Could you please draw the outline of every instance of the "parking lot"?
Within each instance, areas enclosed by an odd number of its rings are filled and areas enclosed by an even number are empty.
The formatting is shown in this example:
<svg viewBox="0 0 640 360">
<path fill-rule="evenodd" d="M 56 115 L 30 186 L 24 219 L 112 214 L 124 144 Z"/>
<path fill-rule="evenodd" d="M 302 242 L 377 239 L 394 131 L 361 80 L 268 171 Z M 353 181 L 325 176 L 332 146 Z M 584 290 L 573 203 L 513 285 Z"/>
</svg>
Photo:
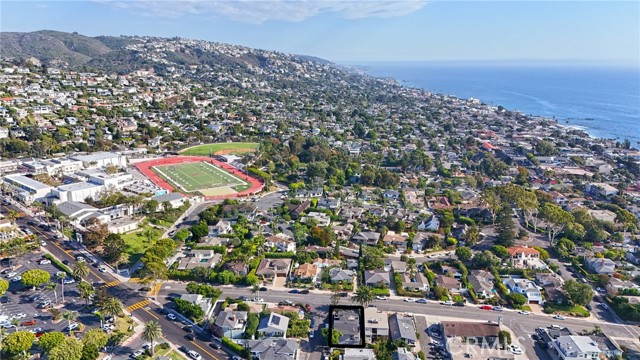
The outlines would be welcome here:
<svg viewBox="0 0 640 360">
<path fill-rule="evenodd" d="M 11 332 L 17 321 L 20 328 L 42 328 L 48 331 L 59 331 L 64 328 L 64 322 L 52 323 L 53 318 L 47 307 L 53 307 L 58 303 L 62 303 L 62 285 L 55 274 L 62 271 L 47 261 L 38 263 L 42 253 L 30 253 L 10 263 L 6 261 L 0 262 L 0 275 L 9 282 L 9 288 L 6 294 L 0 298 L 0 323 Z M 42 285 L 36 288 L 26 288 L 19 279 L 24 272 L 31 269 L 41 269 L 50 273 L 51 279 L 56 285 Z M 80 299 L 76 284 L 64 284 L 64 295 L 68 303 L 61 311 L 66 310 Z M 41 306 L 48 302 L 51 306 Z"/>
</svg>

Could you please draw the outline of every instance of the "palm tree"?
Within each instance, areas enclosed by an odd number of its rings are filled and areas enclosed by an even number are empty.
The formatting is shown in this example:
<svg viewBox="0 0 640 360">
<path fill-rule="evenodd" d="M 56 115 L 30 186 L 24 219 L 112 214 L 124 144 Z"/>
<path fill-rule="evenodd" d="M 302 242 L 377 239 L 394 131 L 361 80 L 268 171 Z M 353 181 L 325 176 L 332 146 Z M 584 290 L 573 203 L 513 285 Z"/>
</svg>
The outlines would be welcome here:
<svg viewBox="0 0 640 360">
<path fill-rule="evenodd" d="M 351 299 L 352 301 L 357 303 L 365 307 L 371 302 L 375 299 L 374 298 L 373 292 L 371 288 L 367 286 L 362 286 L 358 287 Z"/>
<path fill-rule="evenodd" d="M 68 310 L 63 313 L 63 318 L 68 321 L 69 334 L 72 330 L 70 329 L 72 321 L 74 321 L 77 317 L 78 316 L 77 312 Z"/>
<path fill-rule="evenodd" d="M 151 346 L 151 355 L 154 356 L 154 348 L 155 343 L 158 339 L 162 337 L 162 329 L 159 322 L 152 320 L 147 322 L 142 333 L 142 338 L 146 341 L 150 342 Z"/>
<path fill-rule="evenodd" d="M 258 284 L 254 284 L 256 285 L 253 285 L 250 291 L 253 295 L 257 294 L 260 289 L 260 286 Z"/>
<path fill-rule="evenodd" d="M 78 286 L 78 288 L 80 291 L 80 297 L 84 299 L 88 305 L 91 298 L 94 294 L 95 292 L 93 286 L 89 283 L 83 280 Z"/>
<path fill-rule="evenodd" d="M 64 293 L 64 279 L 66 278 L 67 274 L 63 272 L 59 272 L 57 276 L 58 279 L 62 285 L 61 292 L 62 300 L 63 304 L 65 302 Z"/>
<path fill-rule="evenodd" d="M 85 262 L 84 261 L 82 262 L 77 262 L 75 269 L 73 271 L 73 276 L 81 280 L 87 276 L 88 276 L 90 271 L 89 268 Z"/>
<path fill-rule="evenodd" d="M 101 312 L 106 315 L 113 316 L 114 318 L 114 324 L 117 317 L 124 315 L 124 307 L 121 301 L 114 297 L 107 297 L 101 305 Z"/>
<path fill-rule="evenodd" d="M 57 304 L 58 303 L 57 292 L 57 282 L 53 281 L 47 285 L 47 289 L 52 290 L 53 290 L 55 299 L 55 303 Z"/>
</svg>

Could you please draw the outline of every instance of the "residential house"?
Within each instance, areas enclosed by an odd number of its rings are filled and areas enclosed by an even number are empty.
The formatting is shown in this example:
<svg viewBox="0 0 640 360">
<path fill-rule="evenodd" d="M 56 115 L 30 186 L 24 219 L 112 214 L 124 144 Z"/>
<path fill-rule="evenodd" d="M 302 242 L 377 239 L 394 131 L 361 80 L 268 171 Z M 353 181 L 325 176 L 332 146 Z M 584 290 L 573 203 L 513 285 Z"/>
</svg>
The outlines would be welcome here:
<svg viewBox="0 0 640 360">
<path fill-rule="evenodd" d="M 252 340 L 247 341 L 247 346 L 253 359 L 258 360 L 296 360 L 298 357 L 298 344 L 297 340 L 273 338 L 266 338 L 268 339 Z"/>
<path fill-rule="evenodd" d="M 543 288 L 546 301 L 549 301 L 554 303 L 559 304 L 563 303 L 566 298 L 562 288 L 564 281 L 561 277 L 555 274 L 551 273 L 539 273 L 535 275 L 536 282 Z"/>
<path fill-rule="evenodd" d="M 338 239 L 343 240 L 344 240 L 348 239 L 351 235 L 353 231 L 354 227 L 354 225 L 350 223 L 348 223 L 344 225 L 332 224 L 331 228 L 332 228 L 336 235 Z"/>
<path fill-rule="evenodd" d="M 309 221 L 312 221 L 318 225 L 316 226 L 322 227 L 326 227 L 330 225 L 331 224 L 331 220 L 330 216 L 324 213 L 320 212 L 309 212 L 307 216 L 303 217 L 301 220 L 301 222 L 305 223 Z"/>
<path fill-rule="evenodd" d="M 430 214 L 430 216 L 418 224 L 417 229 L 420 231 L 436 231 L 439 229 L 440 225 L 440 221 L 437 215 L 433 214 Z"/>
<path fill-rule="evenodd" d="M 245 276 L 248 274 L 249 270 L 247 263 L 238 261 L 233 261 L 235 262 L 228 262 L 224 265 L 224 269 L 227 270 L 231 271 L 237 276 Z"/>
<path fill-rule="evenodd" d="M 412 317 L 396 313 L 389 317 L 389 328 L 390 336 L 392 341 L 401 340 L 405 342 L 408 346 L 414 346 L 417 340 L 416 331 L 415 325 Z"/>
<path fill-rule="evenodd" d="M 185 204 L 189 199 L 180 193 L 172 192 L 174 193 L 169 193 L 153 197 L 152 200 L 157 201 L 159 205 L 157 210 L 165 210 L 164 207 L 167 206 L 171 209 L 176 209 Z"/>
<path fill-rule="evenodd" d="M 388 312 L 379 310 L 375 307 L 368 307 L 364 309 L 365 331 L 365 335 L 366 343 L 372 343 L 380 339 L 386 339 L 389 337 L 389 333 Z"/>
<path fill-rule="evenodd" d="M 397 251 L 403 252 L 406 250 L 409 237 L 408 233 L 404 232 L 398 234 L 392 231 L 388 231 L 384 237 L 383 242 L 385 246 L 391 246 L 395 247 Z"/>
<path fill-rule="evenodd" d="M 538 250 L 531 248 L 527 246 L 515 246 L 507 248 L 510 258 L 512 265 L 516 268 L 544 269 L 548 267 L 540 258 L 540 254 Z"/>
<path fill-rule="evenodd" d="M 428 281 L 424 275 L 420 272 L 416 273 L 415 277 L 412 278 L 409 273 L 401 273 L 401 282 L 402 280 L 401 286 L 407 290 L 412 291 L 428 292 L 430 290 L 430 286 Z"/>
<path fill-rule="evenodd" d="M 292 260 L 290 259 L 262 259 L 256 271 L 256 275 L 268 278 L 271 278 L 281 276 L 286 276 L 288 275 Z"/>
<path fill-rule="evenodd" d="M 244 337 L 248 315 L 247 311 L 221 311 L 216 318 L 211 327 L 213 334 L 220 338 L 225 337 L 233 339 L 240 339 Z"/>
<path fill-rule="evenodd" d="M 435 279 L 435 284 L 442 287 L 446 288 L 450 293 L 459 293 L 463 292 L 463 290 L 462 285 L 460 281 L 454 278 L 443 275 L 437 275 Z"/>
<path fill-rule="evenodd" d="M 340 206 L 342 201 L 338 198 L 322 198 L 318 200 L 317 208 L 322 209 L 329 209 L 333 211 L 337 210 Z"/>
<path fill-rule="evenodd" d="M 376 360 L 376 356 L 373 349 L 361 348 L 345 348 L 341 360 Z"/>
<path fill-rule="evenodd" d="M 289 204 L 289 213 L 292 219 L 295 220 L 297 219 L 310 207 L 311 203 L 310 201 L 305 201 L 298 205 L 293 204 Z"/>
<path fill-rule="evenodd" d="M 407 268 L 407 263 L 403 261 L 396 260 L 392 260 L 394 261 L 391 261 L 391 269 L 392 269 L 394 273 L 402 273 L 406 272 Z"/>
<path fill-rule="evenodd" d="M 211 237 L 215 237 L 219 235 L 228 234 L 232 231 L 232 228 L 231 223 L 225 220 L 219 220 L 215 225 L 209 226 L 209 236 Z"/>
<path fill-rule="evenodd" d="M 640 286 L 631 281 L 619 279 L 615 277 L 611 277 L 606 287 L 607 292 L 614 295 L 618 293 L 621 289 L 639 289 L 640 291 Z"/>
<path fill-rule="evenodd" d="M 330 259 L 316 258 L 313 263 L 317 268 L 325 268 L 335 266 L 340 266 L 341 262 L 340 260 L 332 259 Z"/>
<path fill-rule="evenodd" d="M 364 272 L 364 279 L 365 285 L 370 286 L 382 286 L 386 288 L 390 285 L 390 276 L 389 272 L 383 269 L 379 269 L 375 270 L 368 270 Z"/>
<path fill-rule="evenodd" d="M 375 245 L 376 245 L 381 235 L 381 233 L 372 231 L 361 231 L 363 232 L 359 232 L 352 237 L 352 241 L 358 244 Z"/>
<path fill-rule="evenodd" d="M 260 322 L 257 331 L 262 337 L 279 337 L 286 338 L 286 335 L 289 322 L 289 318 L 285 316 L 275 313 L 270 313 L 269 316 L 263 317 Z"/>
<path fill-rule="evenodd" d="M 587 260 L 587 264 L 590 269 L 595 272 L 599 274 L 605 274 L 610 275 L 615 273 L 616 264 L 612 260 L 605 258 L 592 258 Z"/>
<path fill-rule="evenodd" d="M 181 294 L 180 299 L 187 301 L 193 304 L 199 306 L 203 310 L 204 314 L 204 318 L 207 319 L 212 315 L 214 308 L 214 304 L 211 298 L 207 298 L 202 295 L 198 294 Z"/>
<path fill-rule="evenodd" d="M 442 321 L 441 325 L 443 337 L 447 344 L 457 343 L 462 340 L 477 344 L 493 345 L 498 339 L 500 328 L 499 323 L 490 322 L 486 322 Z"/>
<path fill-rule="evenodd" d="M 468 277 L 469 283 L 478 297 L 487 298 L 493 297 L 497 295 L 494 286 L 495 277 L 489 272 L 484 270 L 473 270 Z"/>
<path fill-rule="evenodd" d="M 385 190 L 382 195 L 384 199 L 393 200 L 397 200 L 399 199 L 401 194 L 399 191 L 395 190 Z"/>
<path fill-rule="evenodd" d="M 392 352 L 392 360 L 416 360 L 416 358 L 414 354 L 410 351 L 403 347 L 399 347 L 393 354 Z"/>
<path fill-rule="evenodd" d="M 310 264 L 306 263 L 308 264 L 303 264 L 294 269 L 291 277 L 295 279 L 302 280 L 306 280 L 315 281 L 316 276 L 317 272 L 317 268 L 314 264 Z"/>
<path fill-rule="evenodd" d="M 338 267 L 333 268 L 329 269 L 329 272 L 331 283 L 352 283 L 354 278 L 356 274 L 353 270 L 345 270 Z"/>
<path fill-rule="evenodd" d="M 591 359 L 595 360 L 600 358 L 601 352 L 596 342 L 587 336 L 568 335 L 570 336 L 561 336 L 557 338 L 552 342 L 553 348 L 556 352 L 559 360 L 578 360 Z"/>
<path fill-rule="evenodd" d="M 213 268 L 220 262 L 222 258 L 222 254 L 217 254 L 212 250 L 189 250 L 185 256 L 178 259 L 178 263 L 177 270 L 188 270 L 193 269 L 198 267 Z"/>
<path fill-rule="evenodd" d="M 527 297 L 528 303 L 543 304 L 544 302 L 541 291 L 541 288 L 536 285 L 533 281 L 523 278 L 519 278 L 507 277 L 502 280 L 505 285 L 510 291 L 524 295 Z"/>
</svg>

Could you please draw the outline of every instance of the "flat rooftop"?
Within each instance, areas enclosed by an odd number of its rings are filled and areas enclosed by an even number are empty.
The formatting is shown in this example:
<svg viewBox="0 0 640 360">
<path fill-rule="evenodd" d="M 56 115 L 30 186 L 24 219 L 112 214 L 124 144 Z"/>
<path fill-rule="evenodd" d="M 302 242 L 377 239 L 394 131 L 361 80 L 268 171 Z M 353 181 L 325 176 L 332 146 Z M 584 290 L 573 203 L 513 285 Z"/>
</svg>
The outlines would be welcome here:
<svg viewBox="0 0 640 360">
<path fill-rule="evenodd" d="M 23 175 L 8 175 L 4 178 L 13 182 L 35 190 L 45 190 L 52 189 L 52 187 Z"/>
</svg>

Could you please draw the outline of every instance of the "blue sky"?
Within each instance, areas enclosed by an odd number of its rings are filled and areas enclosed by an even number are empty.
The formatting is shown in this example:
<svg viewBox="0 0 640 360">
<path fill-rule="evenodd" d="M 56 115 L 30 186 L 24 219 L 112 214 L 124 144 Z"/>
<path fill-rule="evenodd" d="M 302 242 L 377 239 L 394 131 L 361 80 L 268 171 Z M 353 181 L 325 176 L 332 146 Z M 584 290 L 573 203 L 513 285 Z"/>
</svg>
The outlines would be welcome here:
<svg viewBox="0 0 640 360">
<path fill-rule="evenodd" d="M 136 35 L 177 36 L 238 44 L 265 49 L 317 56 L 339 62 L 363 63 L 377 61 L 475 61 L 479 60 L 536 61 L 567 61 L 640 66 L 640 1 L 530 1 L 399 1 L 365 0 L 348 2 L 332 0 L 321 1 L 307 0 L 282 1 L 278 0 L 191 1 L 145 0 L 112 1 L 108 0 L 82 1 L 1 1 L 0 5 L 0 30 L 5 31 L 32 31 L 44 29 L 78 32 L 87 35 Z"/>
</svg>

